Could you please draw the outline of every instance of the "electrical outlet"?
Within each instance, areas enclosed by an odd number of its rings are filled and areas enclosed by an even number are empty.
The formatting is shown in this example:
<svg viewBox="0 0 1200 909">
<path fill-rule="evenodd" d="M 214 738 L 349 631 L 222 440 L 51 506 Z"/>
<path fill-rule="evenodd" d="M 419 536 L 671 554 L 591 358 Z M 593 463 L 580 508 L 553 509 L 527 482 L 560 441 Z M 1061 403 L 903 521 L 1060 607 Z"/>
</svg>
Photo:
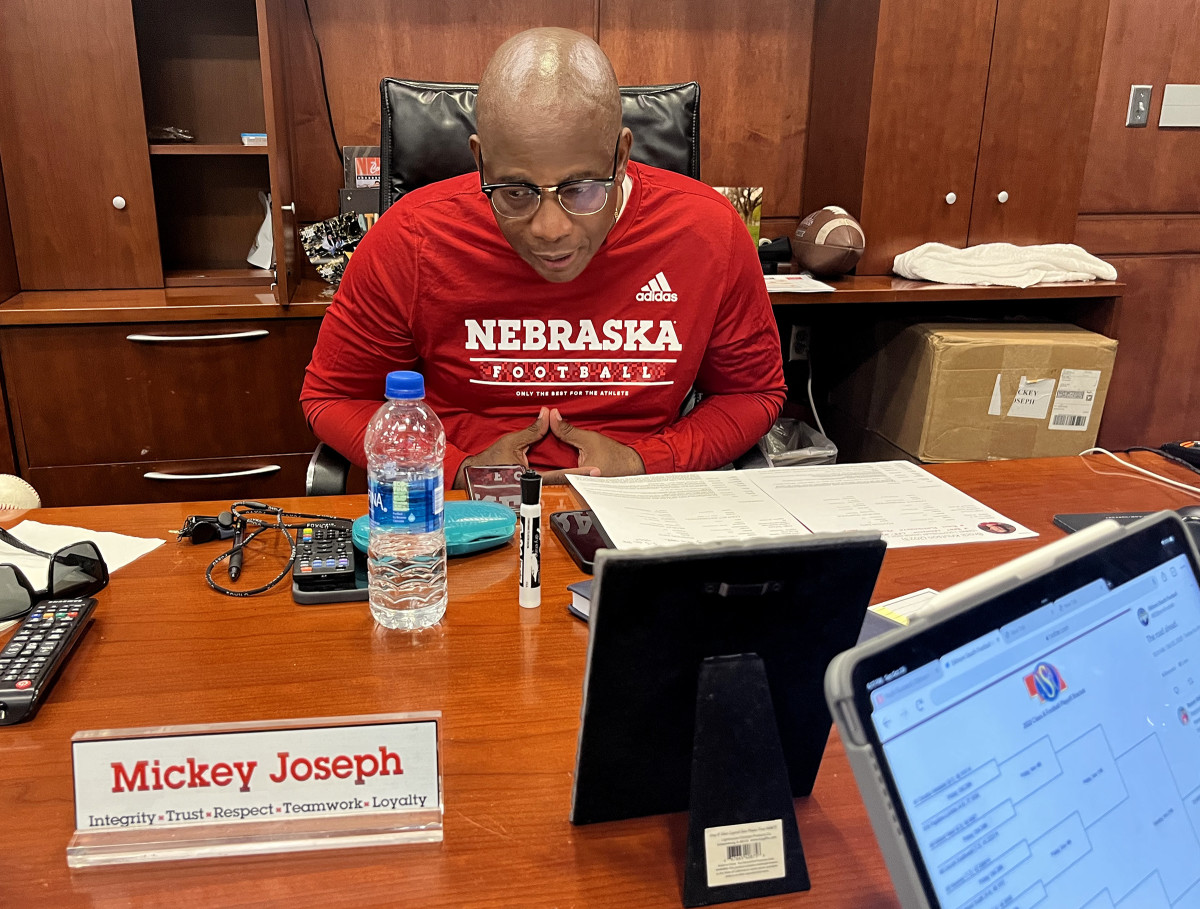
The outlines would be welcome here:
<svg viewBox="0 0 1200 909">
<path fill-rule="evenodd" d="M 1147 127 L 1149 119 L 1149 113 L 1152 91 L 1152 85 L 1131 85 L 1131 89 L 1126 122 L 1126 127 Z"/>
<path fill-rule="evenodd" d="M 792 325 L 789 348 L 789 361 L 806 361 L 809 357 L 810 331 L 809 326 Z"/>
</svg>

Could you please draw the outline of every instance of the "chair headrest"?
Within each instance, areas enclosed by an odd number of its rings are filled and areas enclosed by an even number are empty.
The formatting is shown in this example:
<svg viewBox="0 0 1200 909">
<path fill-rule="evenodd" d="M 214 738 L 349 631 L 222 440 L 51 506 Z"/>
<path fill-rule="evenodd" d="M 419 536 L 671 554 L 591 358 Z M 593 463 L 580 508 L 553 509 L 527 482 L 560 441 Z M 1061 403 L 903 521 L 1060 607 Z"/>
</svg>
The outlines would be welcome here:
<svg viewBox="0 0 1200 909">
<path fill-rule="evenodd" d="M 469 137 L 475 130 L 477 84 L 426 82 L 386 78 L 381 81 L 381 213 L 403 194 L 426 184 L 473 171 L 476 167 L 469 148 Z M 699 179 L 700 86 L 695 82 L 620 88 L 624 123 L 635 134 L 631 158 L 643 164 L 664 168 Z"/>
</svg>

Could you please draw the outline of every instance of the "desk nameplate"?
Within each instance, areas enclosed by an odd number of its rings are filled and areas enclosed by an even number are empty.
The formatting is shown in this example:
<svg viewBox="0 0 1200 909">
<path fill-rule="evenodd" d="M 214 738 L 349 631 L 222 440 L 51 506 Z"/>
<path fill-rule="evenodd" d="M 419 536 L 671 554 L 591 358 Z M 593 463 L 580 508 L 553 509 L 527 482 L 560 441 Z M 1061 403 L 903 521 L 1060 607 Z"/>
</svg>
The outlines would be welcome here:
<svg viewBox="0 0 1200 909">
<path fill-rule="evenodd" d="M 71 867 L 442 840 L 443 805 L 439 753 L 441 713 L 415 713 L 78 732 L 72 740 L 77 831 L 66 849 Z"/>
</svg>

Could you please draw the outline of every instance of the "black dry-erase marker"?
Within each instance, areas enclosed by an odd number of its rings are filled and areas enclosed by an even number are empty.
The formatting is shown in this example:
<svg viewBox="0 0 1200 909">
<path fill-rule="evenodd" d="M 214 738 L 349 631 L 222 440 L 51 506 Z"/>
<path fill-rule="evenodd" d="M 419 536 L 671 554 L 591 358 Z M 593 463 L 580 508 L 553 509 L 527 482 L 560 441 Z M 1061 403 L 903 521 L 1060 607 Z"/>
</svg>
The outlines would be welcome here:
<svg viewBox="0 0 1200 909">
<path fill-rule="evenodd" d="M 520 576 L 519 603 L 521 607 L 533 608 L 540 606 L 540 507 L 541 476 L 531 469 L 525 471 L 520 477 L 521 495 L 520 522 Z"/>
</svg>

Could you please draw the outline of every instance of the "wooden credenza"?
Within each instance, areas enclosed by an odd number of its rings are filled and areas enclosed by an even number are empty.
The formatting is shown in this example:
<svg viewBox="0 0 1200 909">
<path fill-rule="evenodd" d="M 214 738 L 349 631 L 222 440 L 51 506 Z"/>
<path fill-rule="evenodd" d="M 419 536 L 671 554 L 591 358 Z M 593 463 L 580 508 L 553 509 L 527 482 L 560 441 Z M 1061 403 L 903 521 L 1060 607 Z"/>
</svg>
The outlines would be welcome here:
<svg viewBox="0 0 1200 909">
<path fill-rule="evenodd" d="M 298 304 L 293 311 L 276 305 L 271 294 L 224 288 L 206 292 L 143 291 L 75 293 L 22 293 L 0 308 L 0 359 L 3 363 L 17 466 L 49 506 L 204 499 L 260 499 L 303 494 L 306 467 L 316 441 L 305 422 L 299 403 L 300 386 L 319 330 L 324 303 Z"/>
</svg>

